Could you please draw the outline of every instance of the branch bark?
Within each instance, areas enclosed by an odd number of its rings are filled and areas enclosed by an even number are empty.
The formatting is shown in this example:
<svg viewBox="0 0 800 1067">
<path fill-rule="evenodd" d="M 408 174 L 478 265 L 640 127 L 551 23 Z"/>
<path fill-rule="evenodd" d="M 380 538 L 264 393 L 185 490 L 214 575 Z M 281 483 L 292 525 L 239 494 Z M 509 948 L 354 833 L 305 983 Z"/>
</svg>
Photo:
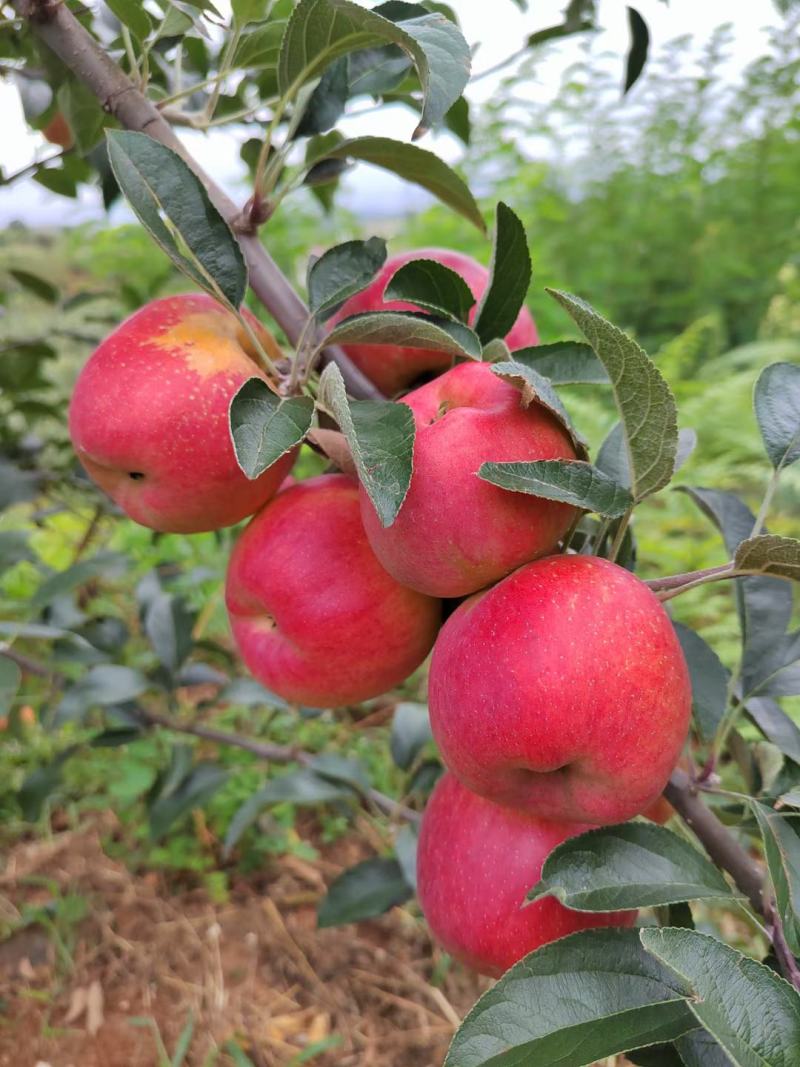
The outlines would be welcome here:
<svg viewBox="0 0 800 1067">
<path fill-rule="evenodd" d="M 730 874 L 738 888 L 743 892 L 755 910 L 769 919 L 768 905 L 764 898 L 764 877 L 762 869 L 704 803 L 696 786 L 684 771 L 675 769 L 664 792 L 665 797 L 696 835 L 713 861 Z"/>
<path fill-rule="evenodd" d="M 75 17 L 65 3 L 54 3 L 50 0 L 10 0 L 18 15 L 27 19 L 32 30 L 96 96 L 103 108 L 128 129 L 148 134 L 180 155 L 205 186 L 212 201 L 232 227 L 241 216 L 240 209 L 211 179 L 194 160 L 163 115 L 140 91 Z M 249 271 L 250 285 L 254 293 L 284 331 L 292 344 L 296 344 L 308 317 L 308 309 L 255 234 L 237 234 Z M 323 352 L 323 362 L 335 361 L 339 366 L 349 391 L 354 397 L 382 399 L 382 395 L 338 346 L 332 346 Z"/>
</svg>

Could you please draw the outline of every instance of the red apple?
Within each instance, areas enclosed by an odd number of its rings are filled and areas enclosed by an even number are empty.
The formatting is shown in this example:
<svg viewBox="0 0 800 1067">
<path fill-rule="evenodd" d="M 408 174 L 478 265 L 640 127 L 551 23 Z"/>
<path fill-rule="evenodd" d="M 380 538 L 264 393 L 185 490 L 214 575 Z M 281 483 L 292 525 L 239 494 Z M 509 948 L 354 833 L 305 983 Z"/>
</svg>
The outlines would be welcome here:
<svg viewBox="0 0 800 1067">
<path fill-rule="evenodd" d="M 190 533 L 229 526 L 252 514 L 272 497 L 294 462 L 295 452 L 283 456 L 255 480 L 249 480 L 237 465 L 228 425 L 228 411 L 233 396 L 248 378 L 265 375 L 255 361 L 252 343 L 235 316 L 206 294 L 185 294 L 152 301 L 127 319 L 98 347 L 79 374 L 68 413 L 70 432 L 78 458 L 92 479 L 136 522 L 160 531 Z M 261 329 L 257 321 L 246 312 L 255 332 Z"/>
<path fill-rule="evenodd" d="M 430 651 L 440 623 L 441 602 L 402 587 L 381 566 L 367 542 L 359 514 L 357 483 L 344 474 L 318 476 L 284 490 L 250 522 L 233 549 L 227 576 L 226 601 L 234 636 L 246 665 L 264 685 L 288 701 L 320 707 L 336 707 L 376 697 L 399 684 L 419 666 Z"/>
<path fill-rule="evenodd" d="M 667 613 L 647 586 L 624 568 L 595 557 L 560 555 L 528 564 L 485 593 L 465 601 L 447 621 L 436 643 L 428 682 L 432 729 L 447 766 L 472 790 L 492 800 L 546 819 L 601 824 L 623 822 L 648 808 L 660 795 L 681 753 L 689 725 L 691 696 L 687 666 Z"/>
<path fill-rule="evenodd" d="M 538 882 L 545 859 L 559 843 L 590 828 L 582 824 L 553 822 L 500 806 L 470 792 L 452 774 L 445 774 L 437 784 L 423 814 L 417 858 L 418 898 L 432 934 L 448 952 L 481 973 L 497 977 L 523 957 L 543 945 L 574 932 L 594 927 L 631 926 L 637 912 L 591 913 L 570 910 L 549 896 L 523 907 L 528 891 Z"/>
<path fill-rule="evenodd" d="M 480 300 L 489 282 L 489 271 L 474 259 L 462 253 L 438 248 L 426 248 L 403 253 L 390 257 L 367 288 L 351 297 L 331 319 L 331 326 L 347 316 L 374 311 L 414 311 L 422 309 L 408 302 L 384 300 L 384 292 L 390 280 L 401 266 L 414 259 L 428 259 L 435 260 L 459 274 L 468 284 L 476 300 Z M 348 356 L 384 394 L 392 395 L 407 387 L 423 374 L 440 373 L 452 366 L 452 355 L 434 350 L 393 345 L 349 344 L 343 347 Z M 527 308 L 523 307 L 505 339 L 511 350 L 538 344 L 538 335 L 534 321 Z M 473 322 L 477 308 L 477 303 L 470 312 L 469 321 Z"/>
<path fill-rule="evenodd" d="M 470 362 L 459 365 L 400 400 L 413 410 L 416 428 L 414 470 L 407 496 L 393 525 L 384 529 L 366 493 L 362 490 L 362 515 L 371 545 L 384 566 L 398 581 L 422 592 L 441 597 L 462 597 L 498 580 L 521 564 L 553 551 L 577 512 L 568 505 L 503 490 L 479 478 L 476 473 L 484 461 L 538 460 L 576 457 L 570 438 L 557 419 L 537 402 L 524 409 L 519 391 L 493 373 L 489 364 Z"/>
</svg>

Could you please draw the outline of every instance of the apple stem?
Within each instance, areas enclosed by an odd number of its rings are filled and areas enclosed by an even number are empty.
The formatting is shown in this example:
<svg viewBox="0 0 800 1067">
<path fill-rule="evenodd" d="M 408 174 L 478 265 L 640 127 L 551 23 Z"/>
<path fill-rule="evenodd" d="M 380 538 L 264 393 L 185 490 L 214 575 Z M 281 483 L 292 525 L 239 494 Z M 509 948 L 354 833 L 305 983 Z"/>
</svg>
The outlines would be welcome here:
<svg viewBox="0 0 800 1067">
<path fill-rule="evenodd" d="M 620 550 L 632 516 L 632 508 L 629 508 L 620 519 L 607 557 L 611 562 L 615 562 Z"/>
<path fill-rule="evenodd" d="M 11 0 L 12 6 L 19 15 L 27 20 L 31 29 L 95 95 L 105 111 L 111 114 L 127 129 L 144 133 L 175 151 L 202 182 L 214 204 L 233 229 L 242 212 L 198 165 L 154 103 L 145 96 L 77 19 L 65 3 L 53 3 L 49 0 Z M 256 296 L 284 331 L 293 345 L 300 338 L 309 314 L 306 306 L 260 241 L 257 234 L 238 234 L 238 240 L 248 267 L 250 285 Z M 356 398 L 384 399 L 380 392 L 338 346 L 329 346 L 322 354 L 323 364 L 334 360 L 339 366 L 349 392 Z"/>
<path fill-rule="evenodd" d="M 713 581 L 726 579 L 739 576 L 742 572 L 735 570 L 733 562 L 731 561 L 725 564 L 718 566 L 645 581 L 646 585 L 663 601 L 670 599 L 674 596 L 698 585 Z"/>
</svg>

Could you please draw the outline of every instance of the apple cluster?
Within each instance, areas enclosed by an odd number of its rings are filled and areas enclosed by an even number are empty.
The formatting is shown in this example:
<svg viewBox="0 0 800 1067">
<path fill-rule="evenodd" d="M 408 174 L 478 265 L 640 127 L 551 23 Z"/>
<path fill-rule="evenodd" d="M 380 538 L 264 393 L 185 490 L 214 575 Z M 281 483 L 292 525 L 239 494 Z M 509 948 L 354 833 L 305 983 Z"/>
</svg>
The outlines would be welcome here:
<svg viewBox="0 0 800 1067">
<path fill-rule="evenodd" d="M 254 515 L 233 548 L 227 573 L 226 602 L 233 634 L 246 665 L 268 688 L 291 703 L 334 708 L 374 698 L 399 685 L 431 655 L 429 699 L 432 729 L 447 770 L 437 784 L 423 816 L 418 855 L 419 898 L 431 930 L 446 949 L 483 973 L 498 974 L 541 944 L 585 927 L 631 924 L 634 913 L 580 914 L 549 898 L 522 907 L 548 853 L 560 842 L 591 827 L 623 821 L 647 811 L 658 799 L 684 744 L 691 710 L 688 671 L 668 616 L 647 586 L 626 569 L 596 557 L 558 552 L 578 513 L 567 504 L 506 491 L 475 476 L 483 462 L 576 458 L 574 441 L 555 414 L 476 361 L 454 365 L 443 353 L 388 345 L 350 345 L 347 354 L 380 388 L 411 408 L 416 430 L 412 482 L 395 522 L 384 528 L 363 486 L 347 473 L 330 473 L 298 482 L 289 476 L 296 452 L 286 454 L 256 479 L 248 479 L 237 465 L 228 424 L 230 401 L 244 382 L 261 373 L 249 334 L 234 315 L 205 295 L 181 295 L 154 301 L 126 320 L 92 355 L 78 379 L 70 407 L 70 433 L 84 468 L 132 519 L 155 530 L 189 533 L 229 526 Z M 338 318 L 366 310 L 408 308 L 382 299 L 388 280 L 408 258 L 435 258 L 463 276 L 478 299 L 488 284 L 488 271 L 460 253 L 426 250 L 390 259 L 369 287 L 344 304 Z M 533 320 L 524 308 L 506 339 L 511 349 L 538 343 Z"/>
</svg>

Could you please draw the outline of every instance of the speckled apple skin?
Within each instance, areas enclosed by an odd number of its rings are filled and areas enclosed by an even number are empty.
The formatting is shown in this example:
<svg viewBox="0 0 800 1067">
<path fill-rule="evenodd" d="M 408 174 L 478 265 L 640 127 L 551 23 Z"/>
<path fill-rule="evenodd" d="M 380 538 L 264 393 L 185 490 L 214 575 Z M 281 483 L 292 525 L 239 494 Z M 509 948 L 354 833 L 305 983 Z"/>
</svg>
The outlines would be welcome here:
<svg viewBox="0 0 800 1067">
<path fill-rule="evenodd" d="M 77 456 L 91 478 L 136 522 L 159 531 L 185 533 L 207 531 L 234 524 L 264 506 L 292 467 L 296 452 L 287 453 L 254 481 L 248 480 L 236 462 L 228 424 L 229 402 L 248 377 L 265 377 L 251 355 L 252 343 L 234 315 L 206 294 L 185 294 L 152 301 L 124 321 L 94 352 L 79 374 L 70 403 L 69 430 Z M 249 317 L 255 331 L 259 329 L 256 319 Z M 144 476 L 133 480 L 131 472 Z"/>
<path fill-rule="evenodd" d="M 268 688 L 288 701 L 319 707 L 335 707 L 355 703 L 383 694 L 404 680 L 422 663 L 432 647 L 441 619 L 441 602 L 403 587 L 383 569 L 368 544 L 360 518 L 357 483 L 345 475 L 321 475 L 285 489 L 251 521 L 235 545 L 227 572 L 226 601 L 234 637 L 248 669 Z"/>
<path fill-rule="evenodd" d="M 625 821 L 647 809 L 660 795 L 684 745 L 690 720 L 691 690 L 685 660 L 666 611 L 645 584 L 623 568 L 599 558 L 561 555 L 525 565 L 490 590 L 463 603 L 447 621 L 437 640 L 430 668 L 429 695 L 432 728 L 446 765 L 472 790 L 492 800 L 547 819 L 603 824 Z"/>
<path fill-rule="evenodd" d="M 453 598 L 468 595 L 501 578 L 524 563 L 552 551 L 577 513 L 567 505 L 501 489 L 477 477 L 482 462 L 576 458 L 572 444 L 558 421 L 536 402 L 523 409 L 520 391 L 494 374 L 487 363 L 463 363 L 400 400 L 413 410 L 415 423 L 414 469 L 408 493 L 393 525 L 384 529 L 369 499 L 362 488 L 362 514 L 370 543 L 386 569 L 402 583 L 430 595 Z"/>
<path fill-rule="evenodd" d="M 546 857 L 559 843 L 590 828 L 586 825 L 548 821 L 494 804 L 470 792 L 451 774 L 445 773 L 434 789 L 423 814 L 417 857 L 418 897 L 433 937 L 451 954 L 478 972 L 496 977 L 537 947 L 587 928 L 633 925 L 637 912 L 593 913 L 571 911 L 549 896 L 523 907 L 528 891 L 537 883 Z"/>
<path fill-rule="evenodd" d="M 330 321 L 332 325 L 351 315 L 373 311 L 419 311 L 417 306 L 408 302 L 384 300 L 384 292 L 390 280 L 401 266 L 414 259 L 428 259 L 435 260 L 459 274 L 468 284 L 477 303 L 486 289 L 489 281 L 489 271 L 471 257 L 459 252 L 438 248 L 425 248 L 395 255 L 389 258 L 368 287 L 350 298 Z M 343 347 L 348 356 L 385 395 L 391 396 L 406 388 L 423 375 L 446 371 L 453 363 L 452 355 L 435 350 L 394 345 L 348 344 Z M 505 340 L 512 350 L 535 345 L 540 342 L 532 314 L 523 306 Z M 478 303 L 469 312 L 470 325 L 474 320 Z"/>
</svg>

